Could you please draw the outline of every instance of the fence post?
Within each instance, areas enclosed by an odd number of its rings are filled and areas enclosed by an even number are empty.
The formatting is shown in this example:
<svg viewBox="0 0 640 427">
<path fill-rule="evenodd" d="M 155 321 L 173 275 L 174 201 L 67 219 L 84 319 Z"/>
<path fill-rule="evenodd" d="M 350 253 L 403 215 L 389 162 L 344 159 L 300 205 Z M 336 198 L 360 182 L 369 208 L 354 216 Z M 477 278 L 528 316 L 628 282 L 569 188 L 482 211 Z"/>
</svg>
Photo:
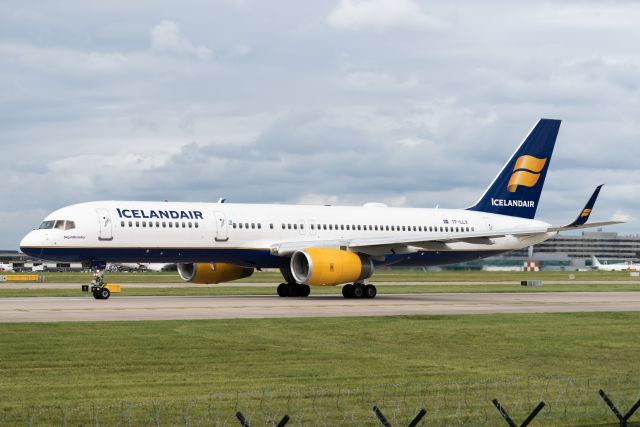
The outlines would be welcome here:
<svg viewBox="0 0 640 427">
<path fill-rule="evenodd" d="M 598 393 L 609 407 L 620 422 L 620 427 L 627 427 L 627 423 L 629 419 L 636 411 L 640 406 L 640 400 L 638 400 L 624 416 L 621 414 L 615 405 L 610 399 L 604 391 L 601 388 Z"/>
<path fill-rule="evenodd" d="M 241 412 L 237 411 L 236 416 L 242 426 L 243 427 L 250 427 L 250 425 Z M 283 427 L 290 421 L 290 417 L 286 414 L 277 425 L 277 427 Z"/>
<path fill-rule="evenodd" d="M 388 421 L 384 416 L 381 411 L 378 407 L 374 405 L 373 410 L 375 414 L 381 423 L 383 427 L 391 427 L 391 425 Z M 409 424 L 408 427 L 416 427 L 420 420 L 426 415 L 426 411 L 423 407 Z"/>
<path fill-rule="evenodd" d="M 505 420 L 510 427 L 518 427 L 510 416 L 506 410 L 500 403 L 497 399 L 493 399 L 492 402 L 498 411 Z M 544 407 L 545 405 L 544 401 L 541 401 L 533 410 L 529 415 L 520 425 L 520 427 L 527 427 L 530 423 L 538 414 Z"/>
</svg>

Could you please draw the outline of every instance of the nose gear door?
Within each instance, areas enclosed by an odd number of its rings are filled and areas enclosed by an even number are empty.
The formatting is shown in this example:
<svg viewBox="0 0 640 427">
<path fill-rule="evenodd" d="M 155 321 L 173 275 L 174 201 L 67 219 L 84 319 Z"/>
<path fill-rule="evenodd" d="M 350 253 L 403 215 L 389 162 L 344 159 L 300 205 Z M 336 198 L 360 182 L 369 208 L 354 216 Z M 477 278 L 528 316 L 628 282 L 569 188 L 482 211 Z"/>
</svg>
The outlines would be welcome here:
<svg viewBox="0 0 640 427">
<path fill-rule="evenodd" d="M 110 216 L 109 209 L 100 208 L 96 210 L 98 216 L 99 224 L 99 233 L 98 240 L 113 240 L 112 226 L 112 222 Z"/>
<path fill-rule="evenodd" d="M 213 213 L 216 221 L 216 232 L 215 241 L 226 241 L 229 239 L 228 232 L 228 225 L 225 214 L 226 213 L 218 211 Z"/>
</svg>

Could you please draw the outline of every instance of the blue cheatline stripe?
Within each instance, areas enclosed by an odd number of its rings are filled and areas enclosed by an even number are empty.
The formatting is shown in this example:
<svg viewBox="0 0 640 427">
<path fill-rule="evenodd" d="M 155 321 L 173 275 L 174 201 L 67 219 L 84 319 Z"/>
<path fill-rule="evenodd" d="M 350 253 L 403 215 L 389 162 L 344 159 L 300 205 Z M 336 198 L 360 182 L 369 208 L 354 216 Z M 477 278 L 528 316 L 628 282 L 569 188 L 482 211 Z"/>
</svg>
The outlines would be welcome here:
<svg viewBox="0 0 640 427">
<path fill-rule="evenodd" d="M 52 261 L 67 262 L 132 262 L 173 263 L 208 262 L 224 262 L 248 267 L 265 268 L 280 268 L 289 264 L 289 258 L 272 255 L 268 249 L 242 249 L 238 248 L 228 249 L 202 248 L 112 248 L 48 247 L 43 248 L 23 247 L 22 251 L 28 255 Z M 506 251 L 453 251 L 451 252 L 420 252 L 412 254 L 387 255 L 383 261 L 373 261 L 376 266 L 429 266 L 450 264 L 481 259 L 499 254 Z"/>
</svg>

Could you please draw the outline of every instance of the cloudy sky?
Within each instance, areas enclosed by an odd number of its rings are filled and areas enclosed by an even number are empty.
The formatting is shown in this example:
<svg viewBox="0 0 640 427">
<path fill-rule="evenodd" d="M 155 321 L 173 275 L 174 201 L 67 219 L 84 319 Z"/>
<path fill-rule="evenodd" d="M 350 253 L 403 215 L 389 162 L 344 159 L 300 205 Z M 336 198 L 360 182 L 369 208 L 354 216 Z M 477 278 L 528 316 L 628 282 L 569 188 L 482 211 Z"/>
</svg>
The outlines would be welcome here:
<svg viewBox="0 0 640 427">
<path fill-rule="evenodd" d="M 640 3 L 620 1 L 506 1 L 334 0 L 307 2 L 284 0 L 87 2 L 59 1 L 0 2 L 0 169 L 0 248 L 10 249 L 51 210 L 76 202 L 103 199 L 201 201 L 259 202 L 357 204 L 375 200 L 396 206 L 431 207 L 464 207 L 473 204 L 540 116 L 564 120 L 537 216 L 557 225 L 572 221 L 596 185 L 606 183 L 593 215 L 594 219 L 620 218 L 630 222 L 609 229 L 627 233 L 640 232 L 640 171 Z"/>
</svg>

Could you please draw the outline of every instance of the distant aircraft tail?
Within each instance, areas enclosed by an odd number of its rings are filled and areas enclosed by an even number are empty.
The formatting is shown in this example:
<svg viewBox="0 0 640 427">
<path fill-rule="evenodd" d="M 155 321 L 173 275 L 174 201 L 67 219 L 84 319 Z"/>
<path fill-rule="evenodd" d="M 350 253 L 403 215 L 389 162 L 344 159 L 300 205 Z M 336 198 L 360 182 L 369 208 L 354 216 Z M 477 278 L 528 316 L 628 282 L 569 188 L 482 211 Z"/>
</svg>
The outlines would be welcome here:
<svg viewBox="0 0 640 427">
<path fill-rule="evenodd" d="M 466 209 L 471 210 L 534 219 L 538 203 L 555 144 L 561 121 L 552 119 L 540 119 L 476 204 Z"/>
<path fill-rule="evenodd" d="M 602 265 L 597 258 L 593 255 L 591 255 L 592 267 L 597 268 L 601 266 Z"/>
</svg>

